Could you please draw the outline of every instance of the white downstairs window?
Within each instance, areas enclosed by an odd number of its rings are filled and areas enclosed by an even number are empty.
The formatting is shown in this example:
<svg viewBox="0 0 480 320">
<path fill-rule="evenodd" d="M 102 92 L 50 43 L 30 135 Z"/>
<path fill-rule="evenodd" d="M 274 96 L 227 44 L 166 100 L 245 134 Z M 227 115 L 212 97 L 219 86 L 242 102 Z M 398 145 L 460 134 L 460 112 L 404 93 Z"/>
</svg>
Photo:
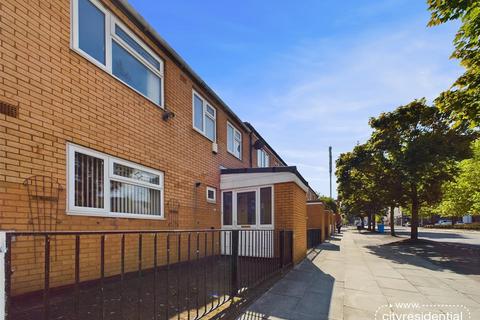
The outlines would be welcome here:
<svg viewBox="0 0 480 320">
<path fill-rule="evenodd" d="M 126 27 L 110 12 L 106 9 L 96 0 L 72 0 L 72 45 L 73 49 L 101 68 L 157 105 L 163 107 L 163 61 L 131 31 Z"/>
<path fill-rule="evenodd" d="M 69 143 L 67 147 L 68 157 L 68 210 L 69 214 L 92 215 L 111 217 L 159 219 L 163 218 L 163 172 L 152 169 Z"/>
<path fill-rule="evenodd" d="M 269 167 L 269 156 L 267 152 L 262 149 L 258 149 L 260 150 L 257 150 L 257 163 L 258 167 Z"/>
</svg>

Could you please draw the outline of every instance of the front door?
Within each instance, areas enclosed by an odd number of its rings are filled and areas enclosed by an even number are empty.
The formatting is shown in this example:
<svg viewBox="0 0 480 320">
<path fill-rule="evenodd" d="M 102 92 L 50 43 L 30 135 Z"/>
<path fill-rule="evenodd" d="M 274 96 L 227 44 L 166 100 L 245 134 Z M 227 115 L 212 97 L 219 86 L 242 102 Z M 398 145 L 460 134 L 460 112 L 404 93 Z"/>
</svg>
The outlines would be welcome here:
<svg viewBox="0 0 480 320">
<path fill-rule="evenodd" d="M 248 256 L 260 256 L 269 257 L 273 255 L 274 227 L 274 218 L 273 185 L 263 186 L 222 191 L 222 229 L 227 230 L 240 230 L 239 235 L 239 255 Z M 225 239 L 222 239 L 222 252 L 226 254 L 230 254 L 230 232 L 223 232 Z"/>
</svg>

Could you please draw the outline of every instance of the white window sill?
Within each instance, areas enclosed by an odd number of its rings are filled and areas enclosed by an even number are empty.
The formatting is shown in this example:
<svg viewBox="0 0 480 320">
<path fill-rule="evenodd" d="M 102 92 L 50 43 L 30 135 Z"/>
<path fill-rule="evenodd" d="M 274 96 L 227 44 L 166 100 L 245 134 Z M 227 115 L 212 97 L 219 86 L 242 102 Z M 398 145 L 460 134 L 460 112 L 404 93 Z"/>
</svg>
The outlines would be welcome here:
<svg viewBox="0 0 480 320">
<path fill-rule="evenodd" d="M 104 72 L 127 87 L 132 90 L 137 94 L 141 96 L 149 102 L 153 104 L 155 106 L 164 110 L 166 110 L 165 109 L 162 104 L 159 104 L 151 99 L 147 96 L 139 91 L 116 76 L 112 73 L 108 71 L 107 67 L 94 59 L 80 49 L 79 49 L 72 46 L 70 48 L 71 50 L 95 65 Z M 164 96 L 163 94 L 164 86 L 163 84 L 164 78 L 161 79 L 162 83 L 162 94 L 161 98 L 163 103 Z"/>
<path fill-rule="evenodd" d="M 242 161 L 242 158 L 238 156 L 232 152 L 228 150 L 227 150 L 229 154 L 236 158 L 237 159 L 241 161 Z"/>
<path fill-rule="evenodd" d="M 205 138 L 209 141 L 213 143 L 216 143 L 216 140 L 212 140 L 208 137 L 207 137 L 205 133 L 204 133 L 200 130 L 195 127 L 192 127 L 194 131 L 195 131 Z"/>
<path fill-rule="evenodd" d="M 68 215 L 79 216 L 86 216 L 102 218 L 118 218 L 131 219 L 152 220 L 166 220 L 165 217 L 161 216 L 150 215 L 134 214 L 109 213 L 102 213 L 88 212 L 66 211 L 67 216 Z"/>
</svg>

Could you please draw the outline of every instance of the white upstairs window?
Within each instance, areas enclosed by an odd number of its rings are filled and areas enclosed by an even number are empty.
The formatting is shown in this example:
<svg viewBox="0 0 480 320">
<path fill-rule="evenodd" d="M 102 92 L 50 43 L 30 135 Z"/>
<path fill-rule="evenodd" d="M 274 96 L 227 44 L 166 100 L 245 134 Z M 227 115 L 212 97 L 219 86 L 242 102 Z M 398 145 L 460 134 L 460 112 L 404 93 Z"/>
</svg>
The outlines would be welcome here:
<svg viewBox="0 0 480 320">
<path fill-rule="evenodd" d="M 199 132 L 213 142 L 217 141 L 216 140 L 216 109 L 209 104 L 204 98 L 200 96 L 197 92 L 193 91 L 192 97 L 193 119 L 193 128 Z"/>
<path fill-rule="evenodd" d="M 241 159 L 242 149 L 242 135 L 240 131 L 234 127 L 231 123 L 227 122 L 227 148 L 228 152 L 229 152 L 239 159 Z"/>
<path fill-rule="evenodd" d="M 258 167 L 269 167 L 270 163 L 269 162 L 269 154 L 265 151 L 263 149 L 259 149 L 258 151 L 257 149 L 257 163 Z"/>
<path fill-rule="evenodd" d="M 68 156 L 68 212 L 71 214 L 104 216 L 108 217 L 141 218 L 156 219 L 163 218 L 163 172 L 152 169 L 69 143 L 67 148 Z"/>
<path fill-rule="evenodd" d="M 72 48 L 101 68 L 157 105 L 163 107 L 163 61 L 133 33 L 126 27 L 110 12 L 106 9 L 96 0 L 72 0 Z"/>
</svg>

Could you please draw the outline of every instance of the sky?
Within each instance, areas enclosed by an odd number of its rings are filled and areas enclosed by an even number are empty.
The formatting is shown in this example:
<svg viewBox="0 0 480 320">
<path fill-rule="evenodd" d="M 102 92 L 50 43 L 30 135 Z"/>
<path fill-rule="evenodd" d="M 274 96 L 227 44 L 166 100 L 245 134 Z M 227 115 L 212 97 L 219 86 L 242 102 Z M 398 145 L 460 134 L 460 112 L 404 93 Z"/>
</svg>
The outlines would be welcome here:
<svg viewBox="0 0 480 320">
<path fill-rule="evenodd" d="M 325 195 L 329 194 L 328 147 L 333 146 L 333 161 L 342 153 L 351 151 L 356 144 L 365 142 L 370 137 L 369 118 L 390 111 L 415 99 L 425 97 L 431 102 L 440 92 L 447 89 L 462 72 L 457 60 L 448 59 L 453 49 L 452 40 L 459 25 L 455 22 L 431 28 L 427 27 L 429 16 L 425 0 L 306 0 L 302 1 L 270 0 L 221 1 L 217 0 L 187 1 L 129 0 L 131 4 L 235 112 L 242 120 L 250 122 L 289 165 L 295 165 L 314 190 Z M 335 180 L 333 176 L 333 196 L 336 197 Z"/>
</svg>

